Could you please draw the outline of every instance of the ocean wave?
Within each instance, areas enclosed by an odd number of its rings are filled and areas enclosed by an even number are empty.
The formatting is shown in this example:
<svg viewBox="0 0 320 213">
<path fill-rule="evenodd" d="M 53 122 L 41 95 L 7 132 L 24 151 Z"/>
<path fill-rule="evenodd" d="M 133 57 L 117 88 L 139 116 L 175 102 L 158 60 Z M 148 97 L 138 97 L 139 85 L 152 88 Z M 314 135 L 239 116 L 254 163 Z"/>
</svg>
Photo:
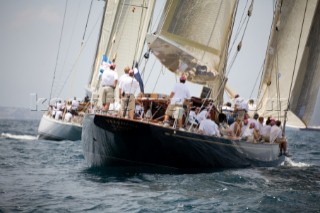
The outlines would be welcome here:
<svg viewBox="0 0 320 213">
<path fill-rule="evenodd" d="M 8 133 L 1 133 L 1 137 L 4 138 L 14 139 L 23 140 L 37 140 L 37 136 L 27 135 L 16 135 Z"/>
</svg>

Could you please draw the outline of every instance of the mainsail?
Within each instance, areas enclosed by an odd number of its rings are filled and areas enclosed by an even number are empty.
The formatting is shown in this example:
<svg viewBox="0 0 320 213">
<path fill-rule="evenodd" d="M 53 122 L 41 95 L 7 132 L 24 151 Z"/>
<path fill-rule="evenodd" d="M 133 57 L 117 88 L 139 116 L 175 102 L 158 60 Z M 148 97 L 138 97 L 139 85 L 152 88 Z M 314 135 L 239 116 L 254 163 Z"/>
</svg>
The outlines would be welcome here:
<svg viewBox="0 0 320 213">
<path fill-rule="evenodd" d="M 154 8 L 155 1 L 151 0 L 122 0 L 112 1 L 107 1 L 101 32 L 100 38 L 98 46 L 89 88 L 90 91 L 95 92 L 98 86 L 99 80 L 99 68 L 102 60 L 102 56 L 105 55 L 111 60 L 115 58 L 116 68 L 120 77 L 124 69 L 127 66 L 132 66 L 134 62 L 140 58 L 145 41 L 145 37 Z"/>
<path fill-rule="evenodd" d="M 219 98 L 221 103 L 222 95 L 224 91 L 226 60 L 230 37 L 234 20 L 237 1 L 233 0 L 224 1 L 222 0 L 168 0 L 159 23 L 157 32 L 152 35 L 148 36 L 149 42 L 149 47 L 152 53 L 158 58 L 161 63 L 171 71 L 178 74 L 182 72 L 186 73 L 188 80 L 194 83 L 206 85 L 210 85 L 211 93 L 211 97 L 215 98 Z"/>
<path fill-rule="evenodd" d="M 303 127 L 306 123 L 306 119 L 314 110 L 314 105 L 312 97 L 316 97 L 319 90 L 319 75 L 317 61 L 317 57 L 319 57 L 319 53 L 312 55 L 316 48 L 317 42 L 319 38 L 318 25 L 319 27 L 319 11 L 318 0 L 309 0 L 305 1 L 295 0 L 279 0 L 276 4 L 274 18 L 265 61 L 258 97 L 258 103 L 257 107 L 260 114 L 265 117 L 270 116 L 283 121 L 285 117 L 285 111 L 287 111 L 287 124 L 298 127 Z M 313 81 L 306 83 L 310 77 L 314 78 Z M 307 109 L 306 106 L 313 106 Z M 304 120 L 303 124 L 300 119 Z"/>
</svg>

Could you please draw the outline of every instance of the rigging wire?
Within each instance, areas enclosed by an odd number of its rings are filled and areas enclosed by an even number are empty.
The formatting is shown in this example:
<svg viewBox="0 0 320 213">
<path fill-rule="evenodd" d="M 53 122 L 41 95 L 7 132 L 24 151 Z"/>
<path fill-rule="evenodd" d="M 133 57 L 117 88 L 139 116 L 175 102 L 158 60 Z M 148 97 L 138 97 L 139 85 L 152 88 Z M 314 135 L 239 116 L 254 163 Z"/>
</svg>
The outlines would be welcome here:
<svg viewBox="0 0 320 213">
<path fill-rule="evenodd" d="M 242 37 L 240 43 L 238 44 L 237 51 L 236 55 L 233 57 L 232 62 L 230 69 L 227 68 L 226 74 L 225 76 L 221 76 L 221 82 L 219 86 L 218 92 L 214 100 L 217 100 L 219 95 L 224 87 L 226 83 L 227 79 L 226 77 L 229 75 L 233 62 L 234 62 L 237 55 L 241 48 L 241 43 L 243 39 L 248 25 L 249 19 L 248 17 L 251 17 L 253 6 L 253 1 L 252 1 L 247 13 L 247 16 L 245 20 L 247 20 L 246 23 L 246 25 L 243 31 Z M 227 56 L 227 60 L 228 60 L 230 52 L 228 52 Z M 237 3 L 237 9 L 238 7 L 238 1 Z M 242 24 L 241 29 L 243 26 Z M 231 27 L 230 31 L 232 29 Z M 236 14 L 236 11 L 235 12 Z M 234 15 L 235 17 L 235 14 Z"/>
<path fill-rule="evenodd" d="M 169 13 L 171 7 L 173 3 L 173 0 L 172 0 L 168 3 L 163 4 L 163 9 L 160 11 L 165 11 L 164 14 L 164 18 L 161 20 L 166 20 L 167 17 Z M 164 24 L 164 21 L 163 21 L 159 24 L 158 22 L 158 28 L 159 32 L 161 32 L 163 28 Z M 156 86 L 160 76 L 161 72 L 163 72 L 163 65 L 159 73 L 155 86 Z M 160 12 L 159 12 L 155 22 L 155 26 L 158 21 L 159 18 L 162 13 Z M 145 84 L 146 86 L 147 84 L 149 79 L 152 72 L 150 71 L 146 81 Z M 160 33 L 152 33 L 157 37 L 161 36 L 160 35 Z M 154 66 L 155 66 L 156 60 L 155 60 L 152 66 L 151 70 L 153 70 Z M 166 10 L 164 9 L 167 4 L 168 6 L 167 5 Z M 145 64 L 145 67 L 148 61 L 148 59 Z M 153 90 L 153 92 L 155 88 L 154 86 Z M 144 72 L 141 73 L 144 74 Z M 151 28 L 153 27 L 152 25 Z"/>
<path fill-rule="evenodd" d="M 217 101 L 219 95 L 222 95 L 219 93 L 221 93 L 223 85 L 225 85 L 226 77 L 223 75 L 221 75 L 217 76 L 221 78 L 217 79 L 221 81 L 219 83 L 218 81 L 219 87 L 217 91 L 216 95 L 213 99 L 215 100 L 213 101 Z M 233 17 L 235 17 L 236 12 L 237 14 L 238 3 L 239 1 L 236 2 L 235 10 L 233 12 Z M 234 25 L 234 21 L 233 21 L 231 26 L 230 27 L 229 32 L 233 30 L 232 29 Z M 210 89 L 211 90 L 212 90 L 212 85 L 211 87 L 212 81 L 211 83 L 207 83 L 207 85 Z M 226 61 L 228 58 L 229 54 L 226 50 Z M 229 37 L 228 38 L 230 42 L 231 37 L 231 33 L 229 33 Z M 223 69 L 225 74 L 225 67 Z M 217 106 L 220 103 L 216 103 Z M 212 91 L 210 91 L 210 95 L 212 92 Z M 228 48 L 227 46 L 226 48 Z"/>
<path fill-rule="evenodd" d="M 86 41 L 88 41 L 91 37 L 95 28 L 96 27 L 98 22 L 102 16 L 103 14 L 103 10 L 99 16 L 98 16 L 96 21 L 91 31 L 88 36 L 87 40 L 84 42 L 84 45 L 82 45 L 78 55 L 73 65 L 72 64 L 71 72 L 70 70 L 69 74 L 65 80 L 63 86 L 60 90 L 58 94 L 59 97 L 62 92 L 66 84 L 66 83 L 70 77 L 71 73 L 73 73 L 75 70 L 75 68 L 79 60 L 81 55 L 87 44 L 87 42 Z"/>
<path fill-rule="evenodd" d="M 267 47 L 266 52 L 266 57 L 264 58 L 264 62 L 262 66 L 263 68 L 262 72 L 261 77 L 260 84 L 259 86 L 257 99 L 259 100 L 257 104 L 257 109 L 261 109 L 263 103 L 262 102 L 266 94 L 267 90 L 267 89 L 264 90 L 262 94 L 261 92 L 263 89 L 264 83 L 262 79 L 267 73 L 267 68 L 263 69 L 265 67 L 267 66 L 267 59 L 271 56 L 267 55 L 272 53 L 270 53 L 271 49 Z M 277 0 L 274 0 L 273 14 L 274 14 L 273 19 L 273 23 L 271 26 L 268 42 L 268 47 L 271 42 L 272 33 L 272 29 L 273 30 L 279 31 L 278 30 L 276 27 L 276 23 L 279 18 L 275 18 L 280 14 L 281 14 L 281 8 L 282 6 L 280 5 L 278 14 L 277 12 L 276 14 L 277 10 L 276 12 L 278 6 L 277 5 Z M 274 49 L 277 49 L 277 41 L 276 39 Z M 272 74 L 271 72 L 270 75 Z"/>
<path fill-rule="evenodd" d="M 76 24 L 73 24 L 72 32 L 69 40 L 67 49 L 66 56 L 64 59 L 63 65 L 62 66 L 61 71 L 63 71 L 65 67 L 67 59 L 67 57 L 69 54 L 71 47 L 70 47 L 72 42 L 71 41 L 72 37 L 73 38 L 75 30 Z M 79 11 L 80 5 L 80 1 L 78 1 L 78 7 L 75 20 L 75 23 L 77 19 L 78 20 Z M 61 79 L 62 81 L 63 72 L 60 72 L 60 74 L 57 78 L 59 83 Z M 58 87 L 55 87 L 53 94 L 53 95 L 57 93 Z"/>
<path fill-rule="evenodd" d="M 149 58 L 147 58 L 143 61 L 145 62 L 142 70 L 141 71 L 141 77 L 143 81 L 144 79 L 144 74 L 146 67 L 147 63 L 149 60 Z M 139 61 L 139 68 L 142 63 L 143 63 L 142 58 L 142 56 Z"/>
<path fill-rule="evenodd" d="M 94 59 L 92 64 L 90 68 L 91 72 L 89 80 L 87 89 L 91 91 L 91 99 L 93 99 L 93 93 L 98 90 L 98 83 L 100 82 L 100 78 L 101 78 L 100 72 L 97 73 L 97 71 L 100 71 L 99 67 L 101 67 L 102 63 L 103 56 L 104 55 L 100 54 L 104 42 L 101 41 L 103 40 L 101 36 L 98 36 L 98 40 L 95 49 Z M 108 2 L 104 0 L 103 9 L 101 23 L 100 23 L 99 35 L 102 33 L 105 26 L 105 18 L 107 10 Z"/>
<path fill-rule="evenodd" d="M 258 73 L 257 77 L 255 84 L 255 85 L 252 90 L 250 95 L 250 99 L 251 98 L 255 87 L 257 82 L 258 82 L 259 79 L 258 78 L 261 74 L 260 80 L 261 78 L 262 79 L 265 72 L 264 67 L 264 66 L 266 62 L 266 57 L 264 59 L 264 61 L 261 66 L 260 72 Z M 261 80 L 260 81 L 258 92 L 257 99 L 259 99 L 262 85 L 263 81 Z M 276 6 L 276 1 L 278 0 L 274 0 L 273 6 L 274 4 L 273 10 L 273 14 L 275 14 Z M 270 51 L 268 47 L 267 47 L 265 56 L 266 55 L 267 57 L 268 52 Z M 271 33 L 269 35 L 268 41 L 270 41 L 267 43 L 270 43 L 271 37 Z M 271 24 L 270 29 L 270 33 L 272 30 L 273 28 L 273 24 Z M 274 18 L 276 16 L 273 16 L 273 20 Z M 257 107 L 258 109 L 258 105 L 257 103 Z"/>
<path fill-rule="evenodd" d="M 151 16 L 150 24 L 148 28 L 149 33 L 156 31 L 152 29 L 156 26 L 157 26 L 159 18 L 162 13 L 161 11 L 164 11 L 165 5 L 166 4 L 162 4 L 162 10 L 159 11 L 156 18 L 155 22 L 154 23 L 153 21 L 153 16 Z M 142 71 L 141 72 L 141 76 L 143 80 L 144 81 L 146 67 L 149 61 L 149 57 L 147 58 L 146 58 L 144 66 Z M 144 82 L 144 85 L 146 86 L 150 77 L 150 76 L 152 72 L 150 71 L 148 76 L 146 82 Z M 155 65 L 156 61 L 155 59 L 151 69 L 149 70 L 153 70 L 153 69 Z M 139 61 L 139 67 L 142 62 L 143 58 L 142 56 Z M 146 47 L 148 52 L 150 53 L 150 49 L 149 49 L 147 44 L 145 44 Z M 153 26 L 153 22 L 154 24 Z"/>
<path fill-rule="evenodd" d="M 133 65 L 133 67 L 136 62 L 137 53 L 138 53 L 139 42 L 141 38 L 141 32 L 142 34 L 141 30 L 143 26 L 142 26 L 144 22 L 143 21 L 143 17 L 147 15 L 145 14 L 144 13 L 144 9 L 147 8 L 147 9 L 149 8 L 145 6 L 146 1 L 144 1 L 142 7 L 141 15 L 140 18 L 140 22 L 139 26 L 137 39 L 136 44 L 136 49 L 134 54 Z M 132 79 L 131 86 L 132 86 L 133 81 Z M 134 13 L 134 8 L 133 11 Z"/>
<path fill-rule="evenodd" d="M 244 27 L 243 33 L 241 37 L 241 39 L 237 47 L 237 50 L 235 54 L 232 58 L 231 62 L 227 69 L 227 73 L 226 77 L 227 76 L 229 75 L 234 63 L 236 58 L 237 58 L 237 56 L 240 51 L 242 46 L 242 42 L 246 31 L 248 26 L 249 20 L 250 20 L 248 16 L 247 16 L 246 20 L 245 29 Z"/>
<path fill-rule="evenodd" d="M 276 109 L 278 112 L 278 120 L 280 119 L 281 113 L 281 109 L 280 96 L 281 98 L 280 93 L 280 84 L 279 80 L 281 76 L 280 77 L 281 73 L 279 71 L 279 65 L 278 67 L 279 61 L 278 63 L 279 59 L 279 56 L 277 52 L 275 59 L 276 63 L 275 61 L 275 67 L 276 73 L 275 71 L 276 79 L 276 92 L 277 100 L 276 98 L 277 103 L 277 107 Z M 280 107 L 280 109 L 277 108 Z"/>
<path fill-rule="evenodd" d="M 136 44 L 136 48 L 134 54 L 134 56 L 133 65 L 136 61 L 137 54 L 138 52 L 139 42 L 141 38 L 141 32 L 142 34 L 141 30 L 143 21 L 144 13 L 144 7 L 143 5 L 142 10 L 140 20 L 140 22 L 138 32 L 139 32 L 137 38 Z M 145 1 L 144 0 L 143 4 L 144 6 L 145 5 Z"/>
<path fill-rule="evenodd" d="M 141 76 L 144 81 L 144 76 L 147 63 L 149 62 L 149 58 L 147 58 L 143 61 L 145 61 L 143 68 L 141 72 Z M 141 63 L 142 65 L 142 62 L 143 58 L 141 56 L 139 64 L 139 67 Z"/>
<path fill-rule="evenodd" d="M 119 27 L 122 14 L 124 10 L 124 8 L 125 0 L 123 1 L 123 5 L 121 10 L 120 17 L 118 19 L 118 23 L 116 28 L 116 32 L 114 34 L 113 40 L 112 44 L 110 48 L 109 55 L 110 56 L 112 55 L 113 49 L 114 48 L 116 49 L 115 51 L 116 53 L 113 55 L 117 55 L 117 49 L 118 49 L 120 44 L 121 44 L 122 38 L 122 36 L 124 32 L 124 25 L 125 27 L 128 20 L 127 18 L 129 13 L 125 13 L 125 16 L 123 18 L 125 21 L 121 27 L 121 28 Z M 119 41 L 116 43 L 116 37 L 120 37 Z M 116 34 L 119 32 L 119 35 Z M 129 9 L 128 7 L 127 10 Z M 115 45 L 117 44 L 117 46 Z M 121 30 L 118 30 L 119 29 Z M 115 61 L 115 58 L 114 59 Z"/>
<path fill-rule="evenodd" d="M 49 101 L 51 100 L 53 87 L 55 79 L 56 72 L 57 68 L 58 60 L 60 52 L 62 37 L 63 32 L 65 23 L 65 19 L 67 8 L 68 0 L 66 0 L 65 9 L 64 11 L 63 22 L 61 29 L 59 42 L 58 51 L 57 53 L 55 67 L 53 77 L 52 83 L 50 91 Z"/>
<path fill-rule="evenodd" d="M 86 23 L 84 32 L 81 44 L 82 47 L 84 41 L 85 35 L 87 31 L 87 28 L 90 15 L 92 7 L 93 0 L 91 0 L 90 6 L 88 14 Z"/>
<path fill-rule="evenodd" d="M 148 82 L 151 74 L 153 72 L 150 71 L 146 81 L 145 84 L 146 86 Z M 155 59 L 151 69 L 149 70 L 153 70 L 154 67 L 156 63 L 156 61 Z"/>
<path fill-rule="evenodd" d="M 261 75 L 263 70 L 263 66 L 261 66 L 260 70 L 256 78 L 255 83 L 250 94 L 249 98 L 251 99 L 256 86 L 259 79 L 261 79 Z"/>
<path fill-rule="evenodd" d="M 115 42 L 116 36 L 117 35 L 120 23 L 120 19 L 122 18 L 122 15 L 124 7 L 125 1 L 123 0 L 122 3 L 122 8 L 121 8 L 119 17 L 118 17 L 115 29 L 116 29 L 112 37 L 110 35 L 110 39 L 111 37 L 113 41 L 111 43 L 110 49 L 108 54 L 106 54 L 108 59 L 110 58 L 113 47 Z M 106 48 L 106 51 L 105 52 L 108 50 Z M 107 48 L 109 47 L 105 47 Z"/>
<path fill-rule="evenodd" d="M 155 83 L 153 88 L 152 93 L 154 92 L 156 85 L 157 87 L 157 83 L 159 80 L 160 74 L 163 73 L 163 65 L 162 67 L 157 78 L 156 83 Z"/>
<path fill-rule="evenodd" d="M 149 80 L 151 73 L 150 71 L 146 81 L 145 80 L 145 84 L 147 84 Z M 156 63 L 156 60 L 154 60 L 153 64 L 150 70 L 154 70 L 153 69 Z"/>
<path fill-rule="evenodd" d="M 236 33 L 230 48 L 229 49 L 228 55 L 230 54 L 237 39 L 242 29 L 244 23 L 247 18 L 248 17 L 244 15 L 246 14 L 245 11 L 247 10 L 243 10 L 242 16 L 241 17 L 240 22 L 237 29 Z M 248 0 L 247 1 L 245 8 L 247 8 L 248 2 Z"/>
</svg>

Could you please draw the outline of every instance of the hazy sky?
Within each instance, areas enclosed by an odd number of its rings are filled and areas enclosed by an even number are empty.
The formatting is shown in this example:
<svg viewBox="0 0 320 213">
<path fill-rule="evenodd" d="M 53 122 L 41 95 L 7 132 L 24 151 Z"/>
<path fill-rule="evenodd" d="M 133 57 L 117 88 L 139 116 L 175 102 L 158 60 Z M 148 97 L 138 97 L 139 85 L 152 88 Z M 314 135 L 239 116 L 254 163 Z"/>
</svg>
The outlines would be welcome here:
<svg viewBox="0 0 320 213">
<path fill-rule="evenodd" d="M 90 0 L 68 0 L 67 9 L 65 13 L 66 1 L 58 0 L 0 0 L 0 69 L 1 73 L 0 84 L 0 106 L 6 106 L 29 107 L 30 93 L 36 93 L 38 98 L 42 97 L 49 98 L 53 77 L 55 72 L 55 78 L 53 90 L 53 95 L 63 98 L 71 98 L 75 96 L 83 98 L 85 94 L 84 88 L 88 81 L 95 53 L 95 48 L 104 1 L 93 0 L 89 21 L 84 35 L 85 28 L 90 6 Z M 238 93 L 245 98 L 249 98 L 258 74 L 263 62 L 272 19 L 272 0 L 256 0 L 252 16 L 248 26 L 241 50 L 230 72 L 228 84 Z M 175 79 L 172 75 L 163 74 L 159 80 L 163 92 L 170 93 Z M 196 95 L 199 91 L 194 88 L 191 95 Z M 81 42 L 85 34 L 85 42 L 81 48 Z M 240 0 L 241 5 L 245 4 L 248 0 Z M 146 87 L 153 89 L 153 85 L 149 83 Z M 64 22 L 63 33 L 61 38 L 61 29 Z M 159 76 L 151 76 L 153 80 Z M 64 14 L 66 15 L 63 23 Z M 61 45 L 59 50 L 59 42 Z"/>
<path fill-rule="evenodd" d="M 0 39 L 0 56 L 1 60 L 0 67 L 1 72 L 0 85 L 0 105 L 8 106 L 29 107 L 30 93 L 36 93 L 38 97 L 49 97 L 53 77 L 55 71 L 55 80 L 53 94 L 63 97 L 71 97 L 76 96 L 80 98 L 84 98 L 84 87 L 88 81 L 89 71 L 92 65 L 95 52 L 95 47 L 97 40 L 97 34 L 100 24 L 104 2 L 95 0 L 93 2 L 91 14 L 85 36 L 85 43 L 81 48 L 81 43 L 84 33 L 91 1 L 87 0 L 70 0 L 66 1 L 58 0 L 0 0 L 0 25 L 1 33 Z M 65 82 L 68 82 L 61 95 L 58 94 Z M 61 46 L 59 51 L 60 37 L 61 39 Z M 64 23 L 62 34 L 61 38 L 62 25 Z M 64 14 L 66 14 L 64 22 L 63 21 Z"/>
</svg>

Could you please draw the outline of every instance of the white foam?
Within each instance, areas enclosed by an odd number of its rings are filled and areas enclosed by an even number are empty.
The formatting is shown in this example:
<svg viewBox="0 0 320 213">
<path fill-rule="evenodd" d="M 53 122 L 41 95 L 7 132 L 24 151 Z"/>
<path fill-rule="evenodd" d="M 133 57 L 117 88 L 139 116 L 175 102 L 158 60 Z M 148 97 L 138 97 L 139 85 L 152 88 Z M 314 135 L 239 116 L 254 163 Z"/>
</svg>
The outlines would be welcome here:
<svg viewBox="0 0 320 213">
<path fill-rule="evenodd" d="M 8 133 L 1 133 L 1 137 L 6 138 L 14 139 L 25 140 L 36 140 L 37 138 L 37 136 L 27 135 L 16 135 Z"/>
<path fill-rule="evenodd" d="M 306 163 L 300 162 L 295 162 L 291 159 L 286 157 L 285 160 L 284 164 L 288 166 L 297 167 L 299 168 L 304 167 L 310 167 L 311 165 Z"/>
</svg>

